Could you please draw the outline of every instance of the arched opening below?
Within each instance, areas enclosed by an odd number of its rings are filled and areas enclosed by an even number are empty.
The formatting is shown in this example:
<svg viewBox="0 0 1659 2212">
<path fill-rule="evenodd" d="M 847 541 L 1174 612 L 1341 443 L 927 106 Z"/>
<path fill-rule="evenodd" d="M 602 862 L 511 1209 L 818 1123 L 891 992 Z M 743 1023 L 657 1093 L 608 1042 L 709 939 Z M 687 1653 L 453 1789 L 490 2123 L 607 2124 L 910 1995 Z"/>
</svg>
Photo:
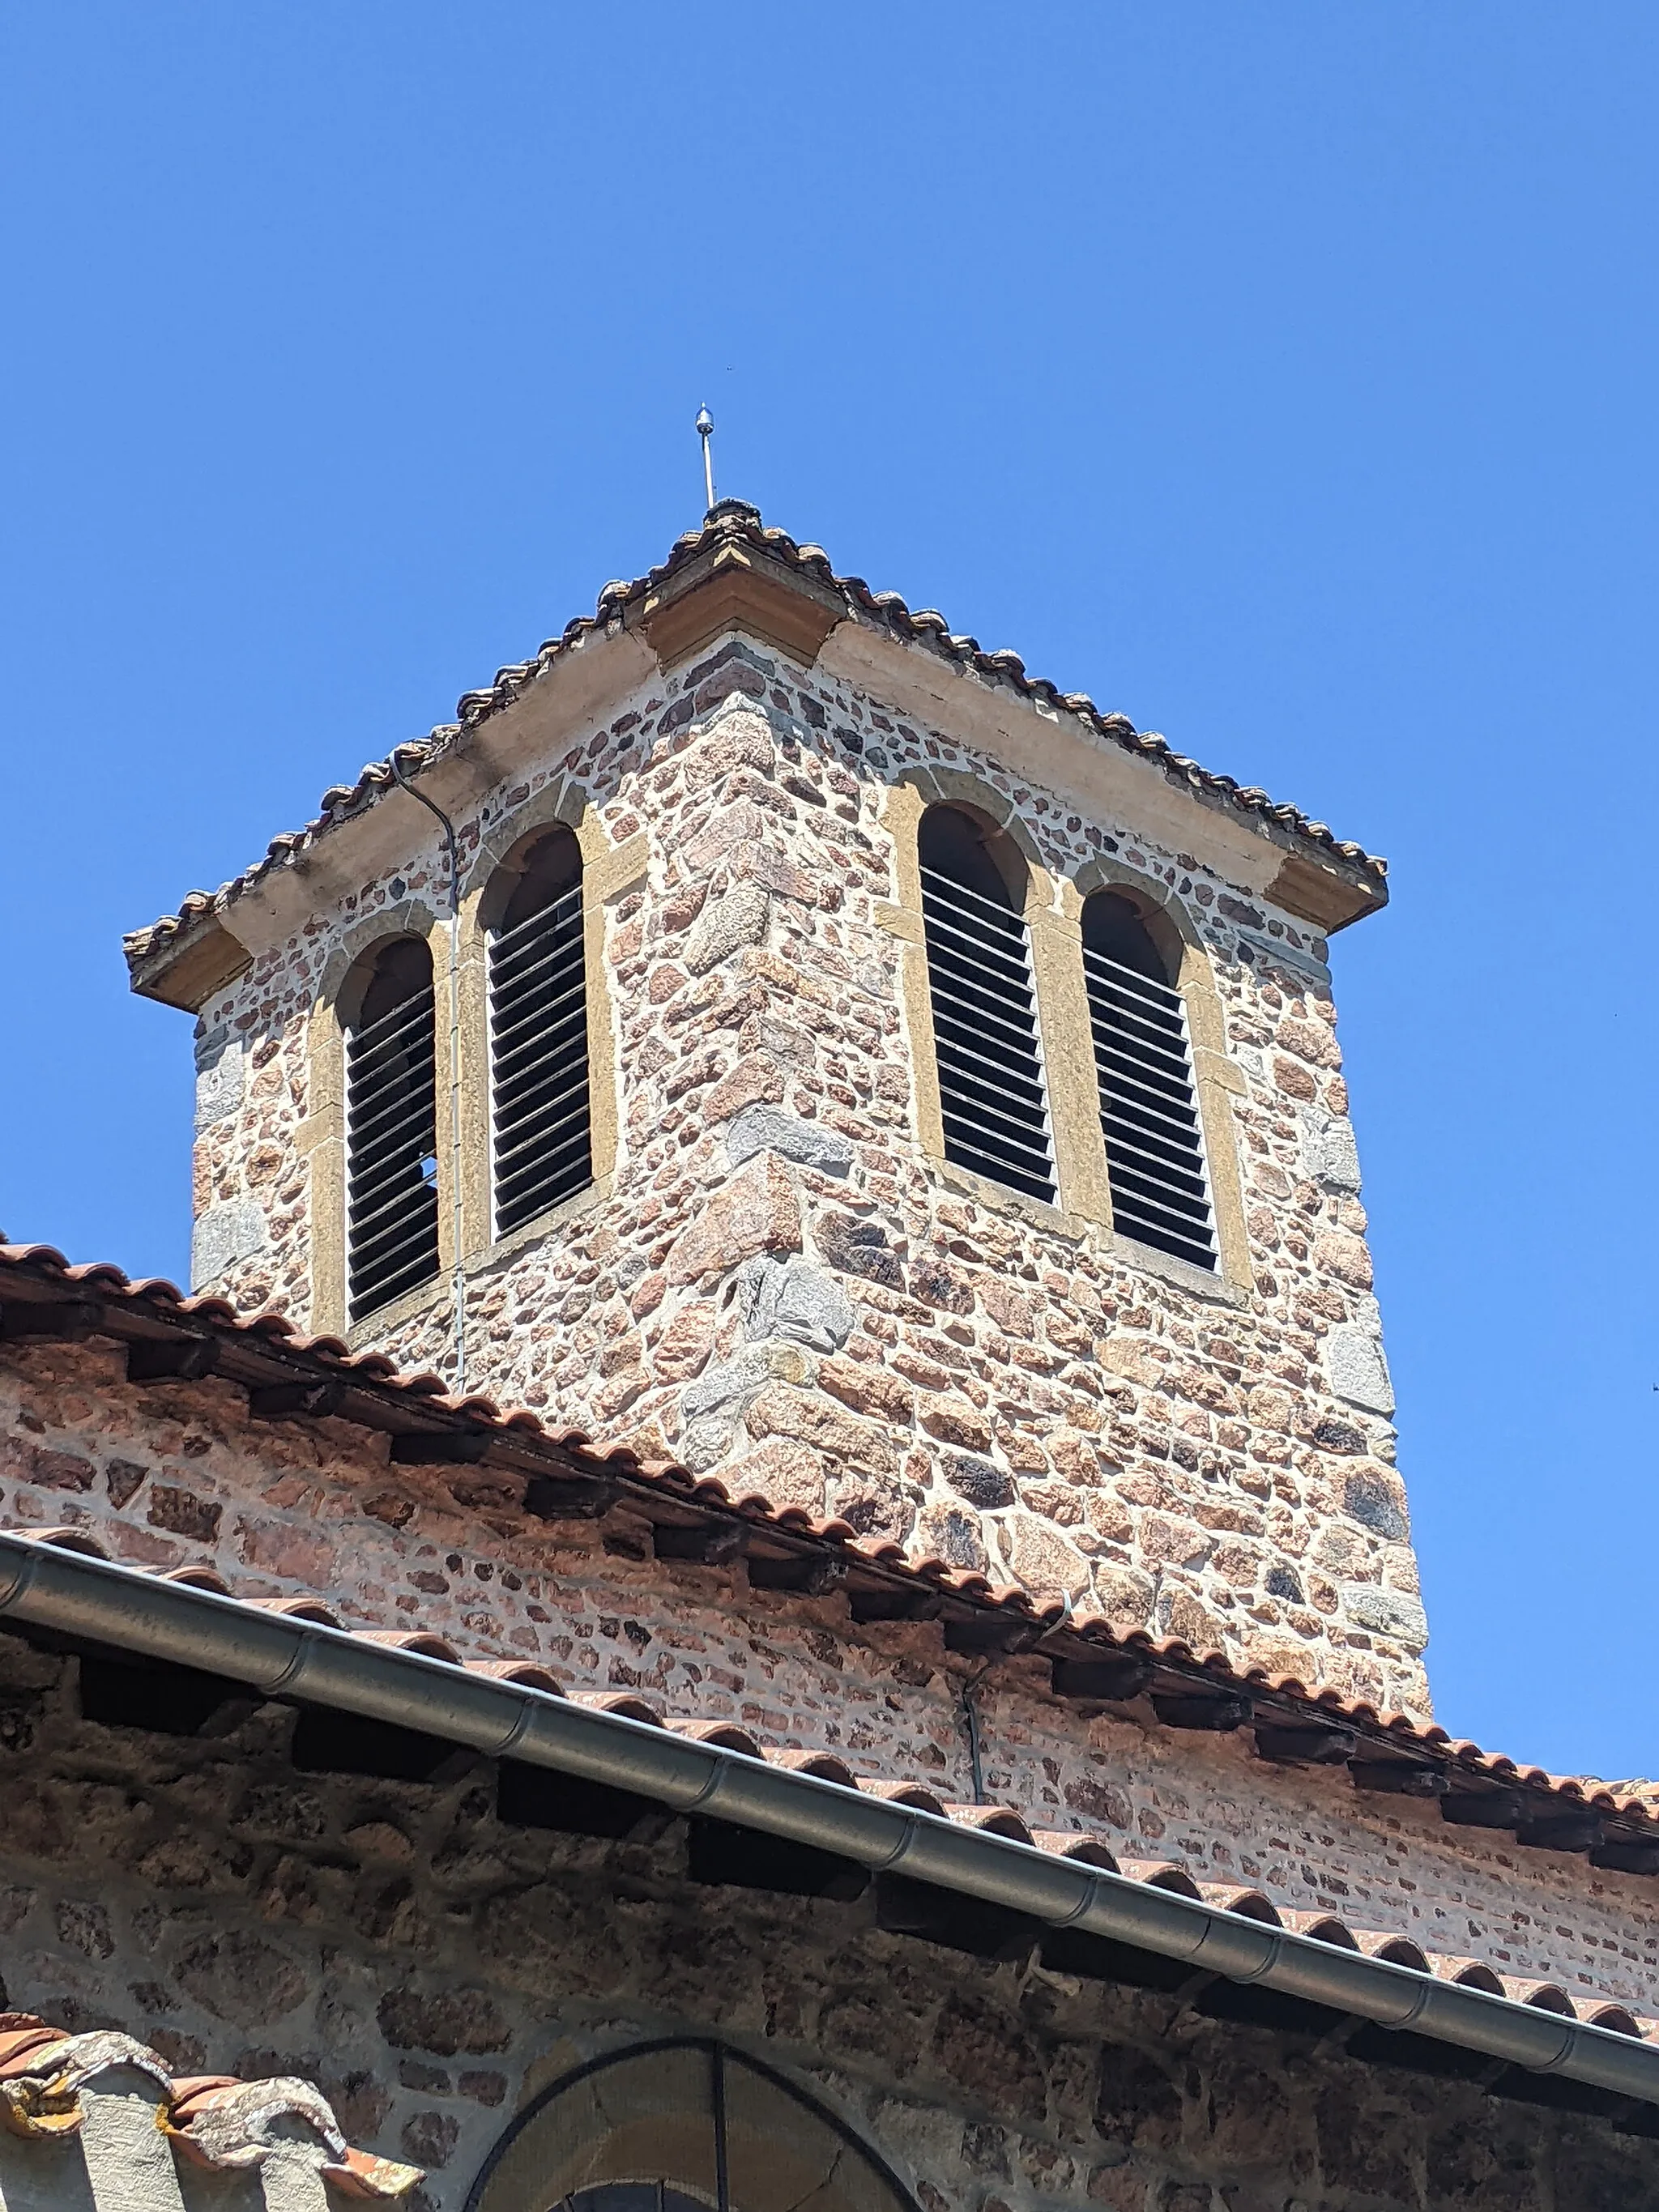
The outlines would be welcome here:
<svg viewBox="0 0 1659 2212">
<path fill-rule="evenodd" d="M 429 947 L 419 938 L 400 938 L 376 949 L 349 978 L 342 999 L 345 1032 L 348 1286 L 349 1315 L 355 1320 L 435 1277 L 439 1267 L 434 975 Z"/>
<path fill-rule="evenodd" d="M 945 1158 L 959 1165 L 1048 1202 L 1055 1196 L 1053 1156 L 1028 931 L 1006 878 L 981 824 L 958 808 L 937 805 L 924 812 L 917 832 L 924 927 Z"/>
<path fill-rule="evenodd" d="M 1080 923 L 1085 949 L 1170 988 L 1175 978 L 1141 912 L 1129 897 L 1117 891 L 1102 890 L 1091 894 L 1085 902 Z"/>
<path fill-rule="evenodd" d="M 916 2212 L 913 2199 L 884 2160 L 839 2118 L 772 2068 L 714 2041 L 677 2039 L 635 2047 L 574 2071 L 545 2092 L 514 2124 L 492 2154 L 467 2201 L 466 2212 Z"/>
<path fill-rule="evenodd" d="M 515 1229 L 588 1184 L 592 1176 L 585 922 L 580 847 L 570 830 L 560 826 L 539 836 L 505 873 L 498 921 L 489 934 L 489 969 L 494 1224 L 497 1236 Z"/>
<path fill-rule="evenodd" d="M 1139 908 L 1122 893 L 1101 890 L 1085 899 L 1081 917 L 1083 953 L 1114 1224 L 1123 1235 L 1210 1272 L 1218 1266 L 1217 1242 L 1184 1000 L 1170 981 L 1170 969 Z"/>
</svg>

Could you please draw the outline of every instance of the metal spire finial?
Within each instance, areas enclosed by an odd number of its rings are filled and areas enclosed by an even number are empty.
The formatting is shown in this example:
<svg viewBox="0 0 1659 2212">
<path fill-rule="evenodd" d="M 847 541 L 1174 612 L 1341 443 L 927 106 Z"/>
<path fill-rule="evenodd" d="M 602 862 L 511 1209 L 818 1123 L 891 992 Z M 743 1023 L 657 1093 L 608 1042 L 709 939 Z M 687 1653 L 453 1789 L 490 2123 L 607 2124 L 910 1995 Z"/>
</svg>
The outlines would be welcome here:
<svg viewBox="0 0 1659 2212">
<path fill-rule="evenodd" d="M 715 423 L 706 404 L 700 407 L 695 426 L 702 440 L 706 493 L 706 508 L 711 511 L 715 504 L 714 485 L 712 467 L 712 452 L 711 442 Z"/>
</svg>

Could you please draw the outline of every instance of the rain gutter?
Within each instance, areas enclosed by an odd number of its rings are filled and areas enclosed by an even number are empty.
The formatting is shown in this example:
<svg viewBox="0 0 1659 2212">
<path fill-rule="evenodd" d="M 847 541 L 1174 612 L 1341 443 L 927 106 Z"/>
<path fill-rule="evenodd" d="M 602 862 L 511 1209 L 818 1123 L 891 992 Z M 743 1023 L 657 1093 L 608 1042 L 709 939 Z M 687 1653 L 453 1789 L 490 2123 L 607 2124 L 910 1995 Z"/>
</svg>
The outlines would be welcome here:
<svg viewBox="0 0 1659 2212">
<path fill-rule="evenodd" d="M 270 1698 L 337 1709 L 449 1741 L 490 1759 L 509 1758 L 654 1799 L 678 1814 L 714 1819 L 832 1853 L 881 1874 L 897 1875 L 1022 1914 L 1047 1928 L 1084 1932 L 1188 1964 L 1194 1971 L 1274 1990 L 1383 2027 L 1430 2038 L 1505 2064 L 1659 2106 L 1659 2049 L 1646 2042 L 1354 1952 L 806 1774 L 355 1633 L 301 1621 L 12 1533 L 0 1532 L 0 1617 L 224 1677 Z"/>
</svg>

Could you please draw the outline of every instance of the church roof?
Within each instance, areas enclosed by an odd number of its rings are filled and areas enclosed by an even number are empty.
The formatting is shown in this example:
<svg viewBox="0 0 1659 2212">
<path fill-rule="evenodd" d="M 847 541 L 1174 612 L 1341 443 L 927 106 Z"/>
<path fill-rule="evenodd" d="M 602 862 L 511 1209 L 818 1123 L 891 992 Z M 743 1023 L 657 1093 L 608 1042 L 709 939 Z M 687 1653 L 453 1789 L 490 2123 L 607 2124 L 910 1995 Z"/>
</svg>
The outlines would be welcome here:
<svg viewBox="0 0 1659 2212">
<path fill-rule="evenodd" d="M 275 1618 L 270 1609 L 93 1557 L 78 1531 L 0 1532 L 0 1617 L 36 1632 L 161 1659 L 186 1653 L 192 1669 L 262 1697 L 342 1709 L 364 1719 L 651 1800 L 711 1826 L 712 1880 L 776 1887 L 765 1864 L 725 1845 L 721 1831 L 739 1830 L 909 1885 L 889 1929 L 989 1957 L 1018 1934 L 1060 1970 L 1194 1994 L 1194 1976 L 1262 1990 L 1279 2024 L 1361 2025 L 1350 2051 L 1440 2070 L 1418 2039 L 1480 2054 L 1482 2078 L 1502 2094 L 1532 2094 L 1529 2076 L 1547 2075 L 1659 2105 L 1658 2024 L 1605 1998 L 1574 1996 L 1557 1982 L 1506 1975 L 1490 1961 L 1431 1953 L 1401 1935 L 1356 1928 L 1333 1912 L 1286 1913 L 1248 1884 L 1202 1882 L 1173 1862 L 1122 1860 L 1088 1833 L 1033 1826 L 1012 1807 L 947 1802 L 905 1778 L 856 1773 L 837 1756 L 771 1746 L 736 1723 L 666 1714 L 634 1692 L 567 1693 L 533 1662 L 469 1661 L 439 1638 L 417 1632 L 340 1632 L 309 1612 Z M 238 2085 L 177 2084 L 173 2126 L 182 2144 L 205 2128 L 193 2117 L 216 2101 L 186 2093 Z M 388 2169 L 374 2194 L 397 2195 L 407 2169 Z M 165 1702 L 167 1679 L 159 1669 L 149 1695 Z M 1384 2030 L 1376 2052 L 1367 2051 L 1367 2024 Z M 270 2085 L 304 2098 L 305 2083 Z"/>
<path fill-rule="evenodd" d="M 510 707 L 558 662 L 599 639 L 635 629 L 651 636 L 672 608 L 711 581 L 722 556 L 742 558 L 772 592 L 793 592 L 801 603 L 793 617 L 809 659 L 835 623 L 846 619 L 925 651 L 985 685 L 1002 688 L 1156 767 L 1171 784 L 1245 818 L 1254 829 L 1341 882 L 1342 894 L 1331 927 L 1385 902 L 1387 863 L 1262 790 L 1203 768 L 1154 732 L 1140 731 L 1123 714 L 1104 711 L 1082 692 L 1062 692 L 1048 679 L 1030 675 L 1017 652 L 984 649 L 973 636 L 954 633 L 938 611 L 911 609 L 897 592 L 874 590 L 860 578 L 837 574 L 823 549 L 763 524 L 755 508 L 728 500 L 711 510 L 702 526 L 678 538 L 664 562 L 631 581 L 612 581 L 600 592 L 594 615 L 577 617 L 529 659 L 499 670 L 492 685 L 462 696 L 453 720 L 364 767 L 353 784 L 332 786 L 322 794 L 318 814 L 301 829 L 273 838 L 264 856 L 214 891 L 192 890 L 174 913 L 126 936 L 125 949 L 136 988 L 145 988 L 157 965 L 169 965 L 186 939 L 277 870 L 295 866 L 320 839 L 373 806 L 394 786 L 393 759 L 411 777 L 446 758 L 472 730 Z"/>
<path fill-rule="evenodd" d="M 97 1334 L 125 1344 L 130 1379 L 155 1382 L 221 1378 L 246 1388 L 252 1417 L 345 1420 L 390 1435 L 392 1466 L 454 1468 L 462 1505 L 489 1492 L 491 1513 L 521 1512 L 530 1522 L 629 1515 L 662 1557 L 719 1560 L 745 1553 L 751 1586 L 784 1591 L 843 1590 L 858 1621 L 939 1619 L 952 1650 L 984 1655 L 1030 1651 L 1051 1662 L 1056 1694 L 1090 1705 L 1145 1702 L 1159 1725 L 1254 1729 L 1258 1753 L 1272 1762 L 1346 1765 L 1358 1789 L 1442 1796 L 1468 1825 L 1505 1830 L 1528 1848 L 1591 1851 L 1598 1867 L 1659 1876 L 1659 1808 L 1652 1784 L 1555 1775 L 1451 1736 L 1444 1729 L 1258 1668 L 1236 1668 L 1223 1654 L 1122 1627 L 955 1566 L 753 1495 L 732 1497 L 719 1480 L 594 1445 L 579 1431 L 550 1429 L 528 1408 L 504 1413 L 486 1396 L 453 1397 L 435 1374 L 407 1374 L 379 1352 L 351 1352 L 336 1338 L 304 1336 L 281 1314 L 242 1314 L 220 1298 L 187 1297 L 165 1279 L 133 1280 L 111 1264 L 72 1266 L 52 1247 L 0 1244 L 0 1334 L 13 1340 L 76 1342 Z M 211 1570 L 180 1570 L 203 1587 L 224 1588 Z M 333 1619 L 308 1598 L 309 1618 Z"/>
</svg>

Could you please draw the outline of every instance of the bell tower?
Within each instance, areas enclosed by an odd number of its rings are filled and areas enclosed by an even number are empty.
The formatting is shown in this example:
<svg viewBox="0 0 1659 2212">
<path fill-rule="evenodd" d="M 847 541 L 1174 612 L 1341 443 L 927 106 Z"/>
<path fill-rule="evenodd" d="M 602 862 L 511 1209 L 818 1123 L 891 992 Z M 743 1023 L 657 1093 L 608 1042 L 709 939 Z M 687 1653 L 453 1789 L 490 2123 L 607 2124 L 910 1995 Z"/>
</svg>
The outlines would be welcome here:
<svg viewBox="0 0 1659 2212">
<path fill-rule="evenodd" d="M 1425 1640 L 1331 993 L 1328 938 L 1385 902 L 1382 863 L 965 637 L 724 501 L 646 577 L 606 586 L 595 611 L 460 704 L 457 720 L 325 796 L 319 817 L 230 884 L 128 941 L 135 988 L 198 1012 L 197 1288 L 254 1304 L 720 1484 L 1165 1639 L 1423 1714 Z"/>
</svg>

